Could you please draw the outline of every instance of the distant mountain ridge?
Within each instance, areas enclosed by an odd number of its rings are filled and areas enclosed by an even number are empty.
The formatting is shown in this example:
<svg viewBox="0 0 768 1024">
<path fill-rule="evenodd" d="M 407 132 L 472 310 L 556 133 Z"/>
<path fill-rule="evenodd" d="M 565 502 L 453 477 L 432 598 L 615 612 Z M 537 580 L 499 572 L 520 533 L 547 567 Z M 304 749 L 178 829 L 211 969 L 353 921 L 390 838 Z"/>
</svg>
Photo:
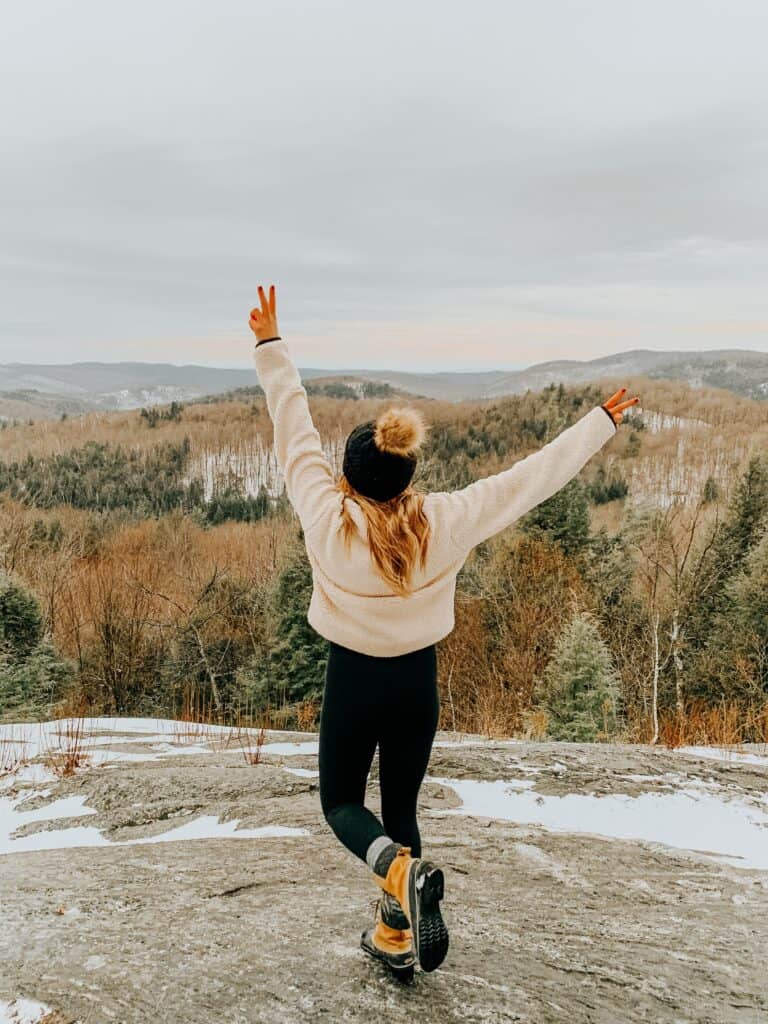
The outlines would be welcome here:
<svg viewBox="0 0 768 1024">
<path fill-rule="evenodd" d="M 694 387 L 707 386 L 720 387 L 754 399 L 768 399 L 768 354 L 751 350 L 660 351 L 637 349 L 588 360 L 555 360 L 512 371 L 414 373 L 396 370 L 378 370 L 301 368 L 303 379 L 342 378 L 387 382 L 398 389 L 427 397 L 452 401 L 492 398 L 538 390 L 552 383 L 579 384 L 608 377 L 616 378 L 618 384 L 632 374 L 683 381 Z M 104 363 L 92 361 L 68 364 L 0 364 L 0 418 L 31 416 L 44 417 L 95 409 L 116 410 L 187 401 L 257 383 L 255 373 L 247 368 L 239 369 L 138 362 Z"/>
<path fill-rule="evenodd" d="M 585 383 L 591 379 L 632 374 L 642 374 L 652 378 L 684 381 L 693 387 L 707 386 L 725 388 L 745 397 L 756 399 L 768 399 L 768 354 L 750 350 L 715 350 L 700 352 L 659 352 L 648 350 L 633 350 L 584 362 L 562 360 L 539 364 L 509 375 L 493 389 L 499 394 L 518 393 L 526 389 L 537 390 L 558 379 L 570 384 Z"/>
<path fill-rule="evenodd" d="M 482 373 L 453 373 L 413 374 L 396 371 L 347 371 L 370 379 L 386 381 L 405 390 L 416 391 L 427 396 L 455 400 L 498 397 L 539 390 L 553 383 L 580 384 L 607 377 L 623 378 L 632 375 L 645 375 L 651 378 L 681 380 L 694 387 L 708 386 L 726 388 L 744 397 L 768 400 L 768 354 L 752 350 L 724 350 L 665 352 L 637 349 L 589 360 L 556 360 L 533 365 L 518 371 L 493 371 Z"/>
</svg>

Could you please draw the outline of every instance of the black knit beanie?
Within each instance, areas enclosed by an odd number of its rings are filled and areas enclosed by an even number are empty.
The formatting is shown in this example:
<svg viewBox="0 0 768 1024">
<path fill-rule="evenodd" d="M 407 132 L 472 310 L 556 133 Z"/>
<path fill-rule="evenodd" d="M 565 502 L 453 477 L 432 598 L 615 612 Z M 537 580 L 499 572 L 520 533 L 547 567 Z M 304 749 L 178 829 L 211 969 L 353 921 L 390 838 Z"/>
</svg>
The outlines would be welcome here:
<svg viewBox="0 0 768 1024">
<path fill-rule="evenodd" d="M 375 421 L 369 421 L 356 427 L 348 437 L 345 448 L 343 471 L 348 483 L 361 495 L 377 501 L 388 501 L 403 492 L 411 482 L 417 463 L 416 453 L 423 440 L 426 428 L 420 415 L 414 409 L 389 409 Z"/>
</svg>

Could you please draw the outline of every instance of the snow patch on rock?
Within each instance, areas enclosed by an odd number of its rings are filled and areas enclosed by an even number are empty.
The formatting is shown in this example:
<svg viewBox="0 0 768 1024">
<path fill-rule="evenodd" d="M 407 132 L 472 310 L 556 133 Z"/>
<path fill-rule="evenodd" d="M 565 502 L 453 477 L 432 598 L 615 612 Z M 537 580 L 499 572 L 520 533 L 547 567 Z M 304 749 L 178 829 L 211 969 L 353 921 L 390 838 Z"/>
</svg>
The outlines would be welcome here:
<svg viewBox="0 0 768 1024">
<path fill-rule="evenodd" d="M 51 1008 L 33 1000 L 20 998 L 9 1001 L 0 1000 L 0 1024 L 39 1024 L 44 1018 L 52 1013 Z"/>
<path fill-rule="evenodd" d="M 768 871 L 768 805 L 765 810 L 742 799 L 730 799 L 724 789 L 714 792 L 711 786 L 689 786 L 669 793 L 644 793 L 634 796 L 619 794 L 599 796 L 578 793 L 561 796 L 544 795 L 535 791 L 533 780 L 506 780 L 484 781 L 430 777 L 430 781 L 439 783 L 454 790 L 462 801 L 461 807 L 432 812 L 441 815 L 470 815 L 540 826 L 555 832 L 597 835 L 615 839 L 642 841 L 705 854 L 720 862 L 738 867 Z"/>
</svg>

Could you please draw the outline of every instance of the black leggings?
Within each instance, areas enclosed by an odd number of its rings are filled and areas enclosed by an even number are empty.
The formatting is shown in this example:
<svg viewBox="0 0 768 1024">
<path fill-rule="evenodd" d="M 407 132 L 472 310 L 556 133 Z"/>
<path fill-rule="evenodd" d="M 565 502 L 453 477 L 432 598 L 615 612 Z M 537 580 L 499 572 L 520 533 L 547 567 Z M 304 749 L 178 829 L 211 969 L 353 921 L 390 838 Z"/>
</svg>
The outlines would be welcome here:
<svg viewBox="0 0 768 1024">
<path fill-rule="evenodd" d="M 371 842 L 384 834 L 397 843 L 410 847 L 414 858 L 421 855 L 421 840 L 416 817 L 418 793 L 427 768 L 439 715 L 435 645 L 400 656 L 383 658 L 362 654 L 331 643 L 320 720 L 319 749 L 320 795 L 324 816 L 340 842 L 364 861 Z M 366 783 L 377 744 L 379 748 L 379 776 L 382 822 L 364 806 Z"/>
</svg>

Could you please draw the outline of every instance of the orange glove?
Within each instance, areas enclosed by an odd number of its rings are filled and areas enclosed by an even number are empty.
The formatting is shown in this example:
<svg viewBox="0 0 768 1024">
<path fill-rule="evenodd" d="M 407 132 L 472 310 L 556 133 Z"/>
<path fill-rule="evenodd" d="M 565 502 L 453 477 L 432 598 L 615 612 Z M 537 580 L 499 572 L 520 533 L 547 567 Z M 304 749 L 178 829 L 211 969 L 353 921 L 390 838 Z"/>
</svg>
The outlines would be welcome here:
<svg viewBox="0 0 768 1024">
<path fill-rule="evenodd" d="M 251 310 L 249 324 L 259 343 L 279 338 L 276 310 L 275 286 L 271 284 L 268 301 L 262 286 L 258 286 L 258 292 L 262 308 L 256 307 Z"/>
<path fill-rule="evenodd" d="M 635 397 L 622 402 L 619 401 L 627 391 L 627 387 L 623 387 L 603 403 L 602 406 L 609 414 L 616 424 L 622 423 L 623 415 L 623 410 L 640 402 L 640 397 Z"/>
</svg>

